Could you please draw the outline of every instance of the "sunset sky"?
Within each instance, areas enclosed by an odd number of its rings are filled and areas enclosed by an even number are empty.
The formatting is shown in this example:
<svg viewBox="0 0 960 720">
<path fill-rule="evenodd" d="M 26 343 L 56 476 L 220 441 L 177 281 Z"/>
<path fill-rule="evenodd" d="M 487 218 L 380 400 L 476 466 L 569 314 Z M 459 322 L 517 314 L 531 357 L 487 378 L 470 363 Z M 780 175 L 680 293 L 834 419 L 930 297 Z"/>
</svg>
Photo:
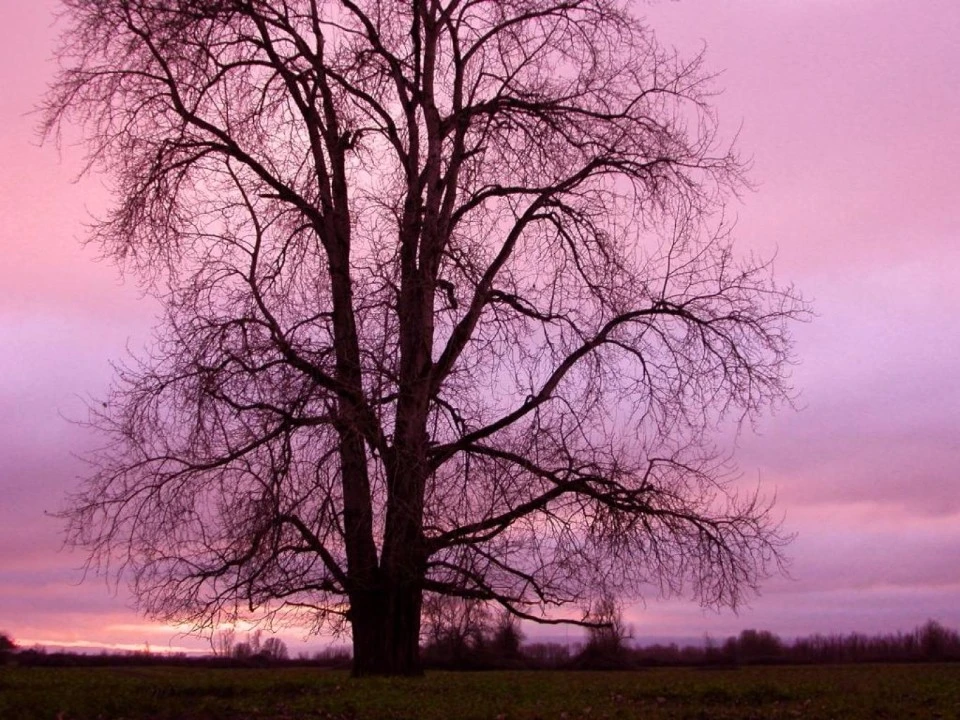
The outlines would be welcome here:
<svg viewBox="0 0 960 720">
<path fill-rule="evenodd" d="M 777 277 L 798 287 L 816 311 L 812 322 L 796 327 L 798 410 L 783 410 L 741 434 L 737 455 L 744 477 L 775 495 L 787 529 L 796 533 L 789 577 L 773 578 L 740 613 L 705 611 L 685 600 L 648 601 L 627 611 L 639 638 L 723 636 L 751 627 L 768 629 L 787 637 L 812 633 L 905 631 L 931 618 L 960 627 L 960 41 L 960 4 L 952 0 L 682 0 L 636 5 L 664 42 L 690 54 L 707 47 L 707 66 L 719 73 L 717 103 L 725 129 L 753 161 L 754 191 L 733 206 L 742 249 L 776 257 Z M 205 647 L 202 642 L 145 621 L 130 609 L 129 596 L 91 575 L 81 584 L 81 555 L 60 550 L 60 522 L 51 516 L 85 471 L 81 457 L 99 438 L 69 420 L 84 419 L 84 399 L 102 396 L 113 374 L 109 363 L 148 343 L 156 307 L 108 263 L 97 262 L 96 248 L 81 246 L 85 221 L 108 202 L 102 179 L 90 176 L 75 184 L 83 156 L 67 134 L 62 150 L 38 144 L 32 110 L 52 76 L 55 37 L 53 0 L 0 0 L 0 405 L 0 628 L 24 644 L 170 648 Z M 300 649 L 301 634 L 285 635 L 294 653 Z"/>
</svg>

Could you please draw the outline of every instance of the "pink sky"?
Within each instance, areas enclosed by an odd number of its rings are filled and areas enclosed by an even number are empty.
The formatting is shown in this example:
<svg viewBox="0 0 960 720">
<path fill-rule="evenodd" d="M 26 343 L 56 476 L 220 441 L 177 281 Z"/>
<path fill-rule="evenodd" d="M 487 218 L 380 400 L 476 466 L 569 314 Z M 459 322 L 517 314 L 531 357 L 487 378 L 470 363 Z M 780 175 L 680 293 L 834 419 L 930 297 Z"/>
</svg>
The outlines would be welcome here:
<svg viewBox="0 0 960 720">
<path fill-rule="evenodd" d="M 740 149 L 753 158 L 756 189 L 735 208 L 742 247 L 777 256 L 778 277 L 795 283 L 814 304 L 817 319 L 797 329 L 799 412 L 782 411 L 740 438 L 739 458 L 745 478 L 775 492 L 788 529 L 797 532 L 790 578 L 774 578 L 740 614 L 705 612 L 686 602 L 652 600 L 629 611 L 638 636 L 722 636 L 753 626 L 785 634 L 909 629 L 929 618 L 960 627 L 960 259 L 960 4 L 936 0 L 919 4 L 881 0 L 682 0 L 638 5 L 665 42 L 692 53 L 706 42 L 708 65 L 721 73 L 717 104 L 731 134 L 740 126 Z M 72 184 L 82 156 L 76 147 L 37 147 L 31 111 L 51 75 L 53 1 L 0 0 L 0 158 L 0 287 L 0 629 L 29 644 L 88 643 L 139 647 L 204 646 L 136 616 L 122 587 L 116 595 L 100 578 L 81 581 L 80 556 L 60 551 L 60 523 L 43 512 L 57 509 L 84 469 L 76 456 L 98 440 L 63 417 L 82 417 L 82 398 L 102 395 L 111 376 L 109 362 L 149 341 L 154 307 L 80 242 L 85 218 L 108 200 L 96 177 Z M 286 636 L 296 652 L 300 634 Z"/>
</svg>

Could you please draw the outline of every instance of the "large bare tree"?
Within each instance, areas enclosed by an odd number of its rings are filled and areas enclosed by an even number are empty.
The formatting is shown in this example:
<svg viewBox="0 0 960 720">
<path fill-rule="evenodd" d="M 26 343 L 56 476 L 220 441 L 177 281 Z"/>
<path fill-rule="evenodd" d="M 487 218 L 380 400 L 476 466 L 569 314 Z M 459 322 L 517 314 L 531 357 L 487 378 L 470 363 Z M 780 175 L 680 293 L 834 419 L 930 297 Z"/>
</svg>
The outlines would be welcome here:
<svg viewBox="0 0 960 720">
<path fill-rule="evenodd" d="M 615 1 L 583 0 L 67 0 L 59 77 L 46 98 L 45 130 L 54 136 L 67 123 L 83 126 L 91 163 L 115 182 L 116 203 L 92 234 L 104 252 L 141 274 L 166 308 L 152 351 L 127 365 L 93 422 L 111 438 L 67 511 L 70 538 L 99 566 L 122 570 L 147 614 L 208 627 L 242 612 L 282 613 L 320 629 L 338 621 L 352 632 L 356 674 L 419 672 L 420 605 L 425 592 L 492 601 L 522 618 L 562 621 L 555 608 L 611 593 L 688 592 L 705 604 L 734 605 L 780 562 L 784 536 L 755 492 L 740 496 L 709 438 L 719 418 L 744 419 L 787 395 L 788 323 L 804 310 L 795 293 L 774 283 L 765 263 L 735 258 L 723 222 L 724 201 L 742 185 L 740 161 L 719 139 L 701 58 L 685 61 L 658 46 L 652 34 Z"/>
</svg>

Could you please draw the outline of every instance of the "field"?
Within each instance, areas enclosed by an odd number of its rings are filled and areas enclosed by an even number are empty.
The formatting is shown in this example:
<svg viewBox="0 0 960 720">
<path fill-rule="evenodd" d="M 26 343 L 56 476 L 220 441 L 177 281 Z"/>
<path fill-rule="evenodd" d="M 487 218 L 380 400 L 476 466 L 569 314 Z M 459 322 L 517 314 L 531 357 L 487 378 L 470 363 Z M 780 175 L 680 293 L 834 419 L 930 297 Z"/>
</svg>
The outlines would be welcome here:
<svg viewBox="0 0 960 720">
<path fill-rule="evenodd" d="M 350 680 L 343 672 L 308 669 L 243 669 L 221 670 L 159 667 L 137 668 L 0 668 L 0 717 L 4 720 L 143 720 L 147 719 L 222 720 L 364 719 L 591 720 L 622 718 L 665 719 L 831 718 L 842 719 L 960 718 L 960 664 L 944 665 L 867 665 L 740 668 L 731 670 L 655 669 L 632 672 L 538 672 L 431 673 L 421 679 L 390 679 Z"/>
</svg>

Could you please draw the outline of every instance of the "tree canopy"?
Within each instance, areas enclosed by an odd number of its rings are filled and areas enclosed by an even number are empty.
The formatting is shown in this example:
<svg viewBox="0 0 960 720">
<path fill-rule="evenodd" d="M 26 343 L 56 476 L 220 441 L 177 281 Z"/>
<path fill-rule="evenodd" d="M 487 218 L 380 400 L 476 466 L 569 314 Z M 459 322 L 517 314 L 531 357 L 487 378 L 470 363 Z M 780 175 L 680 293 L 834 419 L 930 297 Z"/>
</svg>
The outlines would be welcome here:
<svg viewBox="0 0 960 720">
<path fill-rule="evenodd" d="M 66 511 L 70 538 L 100 566 L 124 570 L 145 613 L 207 627 L 241 613 L 264 613 L 323 628 L 350 625 L 357 673 L 417 672 L 421 602 L 426 592 L 496 603 L 518 617 L 558 622 L 554 609 L 612 594 L 688 593 L 707 605 L 735 605 L 780 562 L 785 536 L 757 493 L 738 494 L 731 466 L 710 441 L 718 420 L 749 418 L 788 396 L 789 322 L 805 311 L 795 291 L 774 282 L 767 264 L 735 255 L 724 218 L 725 203 L 743 186 L 743 163 L 721 140 L 702 58 L 683 59 L 658 45 L 652 32 L 615 1 L 589 0 L 66 0 L 60 76 L 46 98 L 45 130 L 52 135 L 67 122 L 83 126 L 91 165 L 113 179 L 116 204 L 93 230 L 92 242 L 143 279 L 165 307 L 152 352 L 119 368 L 115 387 L 92 421 L 110 440 Z"/>
</svg>

